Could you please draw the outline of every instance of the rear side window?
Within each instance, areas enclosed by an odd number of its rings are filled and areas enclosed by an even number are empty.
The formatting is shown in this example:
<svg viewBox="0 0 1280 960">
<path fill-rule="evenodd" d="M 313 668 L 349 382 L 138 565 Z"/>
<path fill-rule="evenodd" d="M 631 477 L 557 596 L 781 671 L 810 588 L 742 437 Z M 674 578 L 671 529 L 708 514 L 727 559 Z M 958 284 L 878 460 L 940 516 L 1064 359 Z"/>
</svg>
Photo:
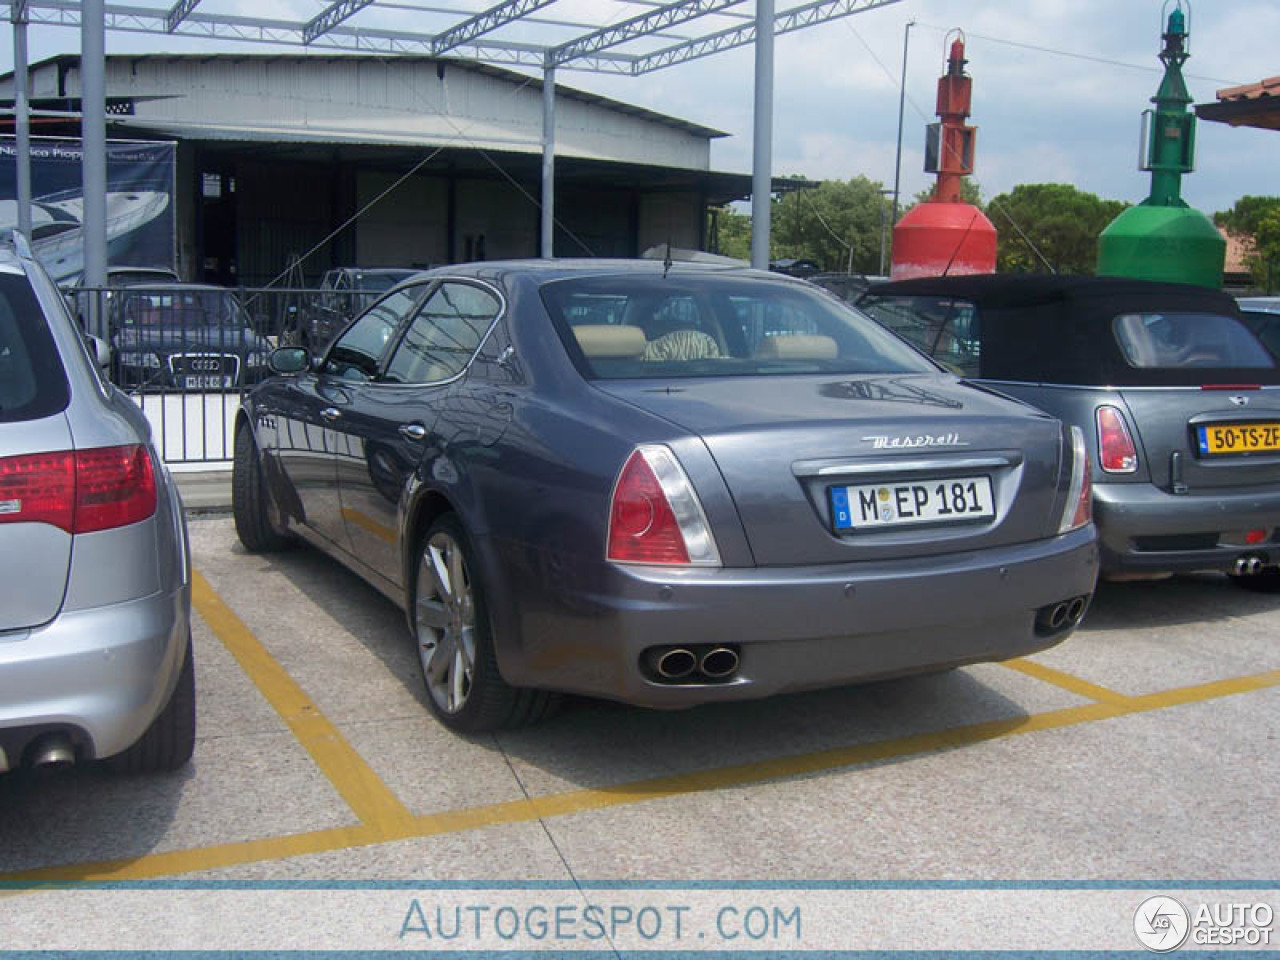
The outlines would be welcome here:
<svg viewBox="0 0 1280 960">
<path fill-rule="evenodd" d="M 0 423 L 40 419 L 61 412 L 69 403 L 69 387 L 61 361 L 41 308 L 25 276 L 4 274 L 0 278 Z"/>
<path fill-rule="evenodd" d="M 971 377 L 979 376 L 981 352 L 977 306 L 967 301 L 937 296 L 914 296 L 910 297 L 866 297 L 858 304 L 880 323 L 958 374 Z"/>
<path fill-rule="evenodd" d="M 782 375 L 803 373 L 844 374 L 929 372 L 936 370 L 923 357 L 876 325 L 870 318 L 814 289 L 757 277 L 707 275 L 614 275 L 550 282 L 541 288 L 542 297 L 566 347 L 591 379 L 620 379 Z"/>
<path fill-rule="evenodd" d="M 1237 319 L 1228 315 L 1198 312 L 1167 312 L 1163 313 L 1132 313 L 1115 316 L 1112 329 L 1127 362 L 1133 367 L 1142 369 L 1201 368 L 1269 369 L 1276 367 L 1273 358 L 1254 335 Z"/>
<path fill-rule="evenodd" d="M 414 318 L 392 357 L 384 377 L 389 381 L 400 383 L 432 383 L 450 379 L 464 370 L 487 333 L 501 306 L 497 298 L 485 290 L 462 283 L 444 282 L 431 295 Z"/>
</svg>

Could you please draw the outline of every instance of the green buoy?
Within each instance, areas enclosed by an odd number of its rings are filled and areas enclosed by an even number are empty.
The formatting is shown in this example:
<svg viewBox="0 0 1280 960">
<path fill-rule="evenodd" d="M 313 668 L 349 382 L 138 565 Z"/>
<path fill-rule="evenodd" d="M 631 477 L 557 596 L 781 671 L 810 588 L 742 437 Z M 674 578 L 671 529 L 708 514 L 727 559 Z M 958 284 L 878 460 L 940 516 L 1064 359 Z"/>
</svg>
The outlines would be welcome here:
<svg viewBox="0 0 1280 960">
<path fill-rule="evenodd" d="M 1213 288 L 1221 288 L 1227 243 L 1206 215 L 1188 206 L 1181 196 L 1181 177 L 1194 168 L 1195 115 L 1186 109 L 1192 102 L 1180 69 L 1189 56 L 1187 22 L 1182 8 L 1184 0 L 1176 0 L 1175 9 L 1169 14 L 1161 57 L 1166 73 L 1153 101 L 1157 109 L 1144 113 L 1140 169 L 1152 172 L 1150 197 L 1120 214 L 1099 236 L 1098 274 L 1196 284 Z"/>
</svg>

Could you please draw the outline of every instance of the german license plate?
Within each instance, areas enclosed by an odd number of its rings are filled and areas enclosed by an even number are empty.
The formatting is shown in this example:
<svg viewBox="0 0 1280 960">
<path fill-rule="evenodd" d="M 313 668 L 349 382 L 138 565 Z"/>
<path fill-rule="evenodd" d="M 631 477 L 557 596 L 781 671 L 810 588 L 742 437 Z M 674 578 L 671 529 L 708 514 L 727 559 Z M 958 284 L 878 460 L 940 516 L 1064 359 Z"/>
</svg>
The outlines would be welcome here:
<svg viewBox="0 0 1280 960">
<path fill-rule="evenodd" d="M 993 518 L 995 514 L 991 483 L 989 476 L 980 476 L 832 487 L 829 492 L 835 530 L 856 530 L 926 523 L 950 523 Z"/>
<path fill-rule="evenodd" d="M 226 375 L 218 375 L 187 375 L 177 378 L 179 388 L 189 390 L 209 390 L 230 389 L 233 385 L 233 377 Z"/>
<path fill-rule="evenodd" d="M 1280 452 L 1280 423 L 1253 423 L 1230 425 L 1201 425 L 1197 427 L 1200 454 L 1208 456 L 1257 452 Z"/>
</svg>

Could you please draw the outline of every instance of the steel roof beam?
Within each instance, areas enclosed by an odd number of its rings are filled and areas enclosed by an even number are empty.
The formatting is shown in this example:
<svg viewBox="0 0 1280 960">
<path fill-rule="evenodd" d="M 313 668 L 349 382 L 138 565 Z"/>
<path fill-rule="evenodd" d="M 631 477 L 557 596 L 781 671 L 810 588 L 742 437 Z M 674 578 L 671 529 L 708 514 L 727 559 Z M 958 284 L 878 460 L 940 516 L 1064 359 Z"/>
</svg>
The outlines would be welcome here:
<svg viewBox="0 0 1280 960">
<path fill-rule="evenodd" d="M 726 30 L 698 39 L 669 47 L 646 56 L 637 57 L 632 71 L 638 75 L 753 43 L 756 31 L 754 24 Z M 900 0 L 817 0 L 777 14 L 774 19 L 774 34 L 778 35 L 894 3 Z"/>
<path fill-rule="evenodd" d="M 614 26 L 604 28 L 549 50 L 546 63 L 550 66 L 560 65 L 643 36 L 648 36 L 677 24 L 686 22 L 739 4 L 743 0 L 678 0 L 632 18 Z"/>
<path fill-rule="evenodd" d="M 458 24 L 435 37 L 431 45 L 431 54 L 438 55 L 467 43 L 482 35 L 523 17 L 527 14 L 550 5 L 555 0 L 504 0 L 504 1 Z"/>
<path fill-rule="evenodd" d="M 334 28 L 361 10 L 371 5 L 375 0 L 337 0 L 302 27 L 302 42 L 307 45 Z"/>
<path fill-rule="evenodd" d="M 165 16 L 165 28 L 167 33 L 173 33 L 182 22 L 194 11 L 200 0 L 177 0 Z"/>
</svg>

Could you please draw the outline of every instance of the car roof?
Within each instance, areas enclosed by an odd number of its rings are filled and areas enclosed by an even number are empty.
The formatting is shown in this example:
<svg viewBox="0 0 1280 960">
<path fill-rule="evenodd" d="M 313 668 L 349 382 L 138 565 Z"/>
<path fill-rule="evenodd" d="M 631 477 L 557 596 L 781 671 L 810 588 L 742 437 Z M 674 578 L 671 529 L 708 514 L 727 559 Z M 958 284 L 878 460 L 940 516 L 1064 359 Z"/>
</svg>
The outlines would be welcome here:
<svg viewBox="0 0 1280 960">
<path fill-rule="evenodd" d="M 731 264 L 704 263 L 689 261 L 674 261 L 667 265 L 662 260 L 602 258 L 532 259 L 473 262 L 434 268 L 417 275 L 421 277 L 468 276 L 498 281 L 524 277 L 539 283 L 596 276 L 661 275 L 665 270 L 669 276 L 680 277 L 727 275 L 750 277 L 782 284 L 793 284 L 812 289 L 811 285 L 779 273 Z"/>
<path fill-rule="evenodd" d="M 1010 274 L 979 274 L 909 279 L 875 285 L 868 291 L 869 295 L 885 296 L 940 295 L 958 297 L 989 307 L 1014 307 L 1101 297 L 1129 298 L 1142 296 L 1211 299 L 1230 305 L 1232 298 L 1221 291 L 1194 285 L 1142 280 L 1133 278 L 1072 275 Z"/>
<path fill-rule="evenodd" d="M 1280 297 L 1240 297 L 1237 301 L 1241 309 L 1247 311 L 1280 314 Z"/>
</svg>

